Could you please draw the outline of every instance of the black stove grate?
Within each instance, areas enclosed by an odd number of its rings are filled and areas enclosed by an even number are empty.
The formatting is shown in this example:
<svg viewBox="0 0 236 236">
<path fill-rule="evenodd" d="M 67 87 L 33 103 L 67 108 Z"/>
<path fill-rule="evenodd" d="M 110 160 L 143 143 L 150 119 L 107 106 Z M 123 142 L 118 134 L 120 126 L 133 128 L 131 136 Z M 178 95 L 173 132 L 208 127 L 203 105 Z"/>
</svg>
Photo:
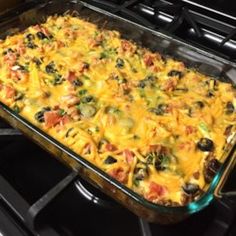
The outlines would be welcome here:
<svg viewBox="0 0 236 236">
<path fill-rule="evenodd" d="M 136 22 L 152 29 L 157 29 L 166 33 L 174 36 L 198 46 L 199 47 L 206 49 L 227 59 L 236 62 L 236 12 L 235 17 L 217 10 L 212 11 L 211 9 L 203 5 L 196 4 L 195 1 L 189 1 L 185 0 L 181 1 L 169 0 L 146 0 L 142 1 L 138 0 L 130 0 L 124 1 L 114 0 L 110 1 L 96 0 L 90 0 L 89 3 Z"/>
</svg>

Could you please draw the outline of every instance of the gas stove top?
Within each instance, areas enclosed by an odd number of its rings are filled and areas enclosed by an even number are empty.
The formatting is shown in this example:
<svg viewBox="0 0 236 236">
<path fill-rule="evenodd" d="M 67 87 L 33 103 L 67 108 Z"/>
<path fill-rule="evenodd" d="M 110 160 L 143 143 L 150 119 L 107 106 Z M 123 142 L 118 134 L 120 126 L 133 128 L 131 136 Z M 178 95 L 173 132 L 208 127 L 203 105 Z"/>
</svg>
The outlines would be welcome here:
<svg viewBox="0 0 236 236">
<path fill-rule="evenodd" d="M 115 0 L 109 1 L 93 0 L 88 2 L 96 6 L 101 7 L 114 13 L 148 27 L 172 35 L 197 46 L 205 49 L 233 61 L 236 61 L 236 6 L 232 0 L 224 1 L 218 0 L 214 1 L 210 0 L 206 1 L 196 0 L 192 1 L 188 0 L 183 0 L 179 1 L 173 0 L 156 0 L 133 0 L 123 1 Z"/>
<path fill-rule="evenodd" d="M 11 128 L 0 120 L 0 235 L 38 235 L 43 236 L 66 235 L 114 235 L 144 236 L 159 235 L 200 235 L 231 236 L 236 235 L 236 201 L 216 201 L 204 210 L 176 225 L 164 226 L 148 223 L 134 215 L 79 177 L 73 172 L 47 153 L 27 139 L 18 131 Z M 153 29 L 161 31 L 204 49 L 215 53 L 236 63 L 236 9 L 233 1 L 210 0 L 206 1 L 198 0 L 193 1 L 185 0 L 181 1 L 147 0 L 112 0 L 108 1 L 100 0 L 89 0 L 88 2 L 97 7 L 102 8 L 120 16 Z M 236 171 L 234 171 L 225 188 L 235 189 L 235 180 Z"/>
<path fill-rule="evenodd" d="M 62 236 L 81 235 L 115 235 L 143 236 L 160 235 L 184 235 L 191 234 L 192 236 L 207 235 L 223 236 L 224 235 L 235 235 L 236 228 L 231 227 L 236 224 L 235 212 L 234 204 L 226 206 L 224 202 L 215 202 L 207 208 L 182 222 L 178 224 L 169 226 L 163 226 L 154 224 L 150 224 L 140 219 L 118 204 L 82 179 L 78 177 L 65 166 L 22 135 L 17 131 L 12 131 L 5 123 L 1 121 L 0 162 L 0 233 L 5 236 L 30 235 L 51 236 L 64 235 Z"/>
</svg>

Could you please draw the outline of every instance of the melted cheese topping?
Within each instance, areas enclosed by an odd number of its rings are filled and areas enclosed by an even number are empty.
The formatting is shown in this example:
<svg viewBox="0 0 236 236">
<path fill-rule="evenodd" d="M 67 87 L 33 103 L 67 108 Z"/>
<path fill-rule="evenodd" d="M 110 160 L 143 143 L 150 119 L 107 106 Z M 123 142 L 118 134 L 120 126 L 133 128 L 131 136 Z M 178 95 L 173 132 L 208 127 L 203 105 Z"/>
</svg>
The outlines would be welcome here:
<svg viewBox="0 0 236 236">
<path fill-rule="evenodd" d="M 98 29 L 95 25 L 78 18 L 69 16 L 56 16 L 48 18 L 46 23 L 30 27 L 20 34 L 8 37 L 0 44 L 0 100 L 41 129 L 130 188 L 150 201 L 157 203 L 175 205 L 183 205 L 199 196 L 203 188 L 213 177 L 223 153 L 227 138 L 231 133 L 236 118 L 234 108 L 236 104 L 234 88 L 229 84 L 217 81 L 194 70 L 186 68 L 183 63 L 169 58 L 165 60 L 158 53 L 154 53 L 120 37 L 119 32 Z"/>
</svg>

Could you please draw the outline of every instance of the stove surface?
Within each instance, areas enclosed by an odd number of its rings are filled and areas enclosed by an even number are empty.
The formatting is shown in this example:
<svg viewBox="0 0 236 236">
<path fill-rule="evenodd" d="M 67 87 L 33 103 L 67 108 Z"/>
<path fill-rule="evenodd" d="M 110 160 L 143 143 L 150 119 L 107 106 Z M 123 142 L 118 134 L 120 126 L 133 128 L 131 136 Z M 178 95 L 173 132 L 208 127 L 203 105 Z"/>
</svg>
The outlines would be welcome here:
<svg viewBox="0 0 236 236">
<path fill-rule="evenodd" d="M 97 235 L 108 236 L 112 235 L 116 236 L 125 235 L 133 236 L 144 235 L 161 235 L 165 236 L 182 235 L 186 235 L 190 234 L 194 236 L 205 235 L 213 235 L 218 236 L 229 235 L 233 235 L 228 227 L 227 221 L 223 216 L 229 212 L 225 207 L 216 201 L 204 210 L 178 224 L 169 226 L 164 226 L 143 222 L 130 212 L 83 180 L 79 178 L 74 181 L 37 215 L 34 221 L 34 231 L 42 235 L 61 235 L 65 236 L 76 235 Z M 22 136 L 5 144 L 0 150 L 0 175 L 17 193 L 14 197 L 13 203 L 16 202 L 15 206 L 23 200 L 29 207 L 39 200 L 59 182 L 69 174 L 71 171 L 56 159 Z M 6 189 L 0 188 L 0 227 L 0 231 L 4 235 L 13 235 L 6 226 L 13 221 L 22 234 L 13 234 L 16 235 L 27 235 L 32 233 L 31 229 L 24 226 L 24 222 L 21 218 L 23 210 L 20 211 L 21 217 L 14 214 L 14 208 L 8 202 L 4 201 L 4 196 Z M 7 223 L 3 223 L 10 217 L 11 220 Z M 13 231 L 17 230 L 11 227 Z M 9 216 L 4 215 L 5 212 Z"/>
<path fill-rule="evenodd" d="M 0 235 L 8 236 L 27 235 L 53 236 L 60 235 L 66 236 L 79 235 L 145 236 L 158 235 L 164 236 L 183 235 L 200 236 L 198 235 L 231 236 L 236 235 L 236 202 L 230 200 L 226 202 L 216 200 L 207 208 L 182 222 L 175 225 L 165 226 L 150 224 L 140 219 L 86 182 L 73 174 L 70 169 L 66 167 L 55 158 L 50 155 L 21 135 L 19 131 L 13 129 L 0 120 Z M 99 0 L 88 0 L 89 3 L 156 30 L 160 30 L 193 44 L 222 56 L 236 63 L 236 6 L 234 1 L 210 0 L 184 0 L 180 1 L 172 0 L 113 0 L 109 1 Z M 225 190 L 235 189 L 236 171 L 235 170 L 226 185 Z"/>
</svg>

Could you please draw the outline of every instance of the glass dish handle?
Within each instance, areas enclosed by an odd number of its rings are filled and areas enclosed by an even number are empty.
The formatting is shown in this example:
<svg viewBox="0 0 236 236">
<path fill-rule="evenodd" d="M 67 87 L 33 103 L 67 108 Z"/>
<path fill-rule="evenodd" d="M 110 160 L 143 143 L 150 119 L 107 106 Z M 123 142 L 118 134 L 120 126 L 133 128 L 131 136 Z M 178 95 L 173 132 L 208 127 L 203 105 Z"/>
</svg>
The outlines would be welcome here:
<svg viewBox="0 0 236 236">
<path fill-rule="evenodd" d="M 224 172 L 220 178 L 219 182 L 216 188 L 215 187 L 214 195 L 216 198 L 224 200 L 222 199 L 226 198 L 229 199 L 236 200 L 236 189 L 228 191 L 229 190 L 225 191 L 223 190 L 227 181 L 228 177 L 229 179 L 230 174 L 233 170 L 234 168 L 236 172 L 235 166 L 236 162 L 236 149 L 234 149 L 231 156 L 230 160 L 229 160 L 225 169 Z"/>
</svg>

